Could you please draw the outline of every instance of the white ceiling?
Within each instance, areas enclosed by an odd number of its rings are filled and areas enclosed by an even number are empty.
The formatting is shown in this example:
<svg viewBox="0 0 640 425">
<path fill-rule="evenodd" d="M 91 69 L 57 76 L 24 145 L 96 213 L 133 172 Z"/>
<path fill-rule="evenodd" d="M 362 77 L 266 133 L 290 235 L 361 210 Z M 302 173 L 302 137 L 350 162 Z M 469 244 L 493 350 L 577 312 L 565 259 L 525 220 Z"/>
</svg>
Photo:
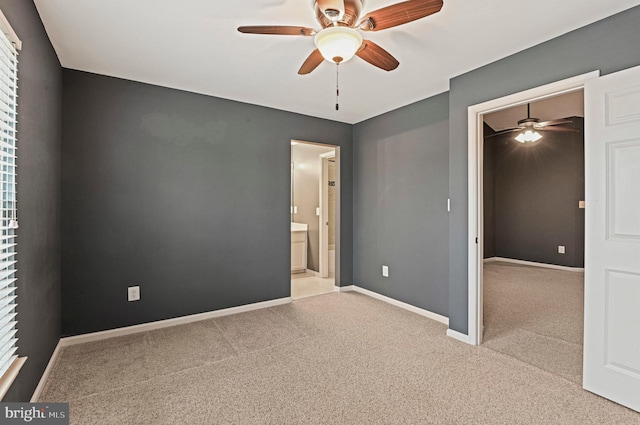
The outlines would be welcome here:
<svg viewBox="0 0 640 425">
<path fill-rule="evenodd" d="M 138 81 L 210 95 L 348 123 L 355 123 L 448 90 L 450 78 L 639 4 L 640 0 L 459 0 L 445 0 L 442 12 L 402 26 L 364 35 L 394 55 L 400 62 L 399 68 L 391 72 L 382 71 L 357 58 L 340 66 L 340 111 L 335 110 L 335 66 L 325 62 L 309 75 L 299 76 L 296 71 L 314 48 L 313 37 L 276 36 L 241 34 L 235 30 L 240 25 L 297 25 L 318 28 L 310 0 L 36 0 L 36 6 L 63 67 Z M 367 0 L 365 4 L 365 12 L 392 4 L 398 0 Z"/>
</svg>

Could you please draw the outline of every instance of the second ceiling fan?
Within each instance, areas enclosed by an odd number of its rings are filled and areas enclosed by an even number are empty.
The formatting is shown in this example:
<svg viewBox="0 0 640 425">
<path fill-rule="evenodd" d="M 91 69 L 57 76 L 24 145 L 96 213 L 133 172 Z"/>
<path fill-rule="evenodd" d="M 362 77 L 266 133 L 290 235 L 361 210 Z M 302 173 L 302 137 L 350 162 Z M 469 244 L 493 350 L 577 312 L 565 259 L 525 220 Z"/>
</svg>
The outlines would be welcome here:
<svg viewBox="0 0 640 425">
<path fill-rule="evenodd" d="M 530 102 L 527 105 L 527 118 L 522 119 L 517 121 L 517 127 L 508 128 L 483 137 L 486 139 L 509 133 L 520 133 L 514 138 L 521 143 L 534 143 L 543 137 L 537 132 L 539 131 L 572 132 L 578 132 L 578 128 L 568 127 L 564 127 L 564 125 L 573 123 L 572 121 L 567 119 L 558 119 L 541 122 L 539 118 L 531 117 L 530 108 Z"/>
<path fill-rule="evenodd" d="M 361 16 L 364 0 L 313 0 L 313 6 L 317 20 L 322 28 L 320 30 L 298 26 L 242 26 L 237 29 L 243 33 L 277 35 L 288 35 L 314 37 L 316 48 L 304 62 L 297 74 L 308 74 L 318 67 L 324 60 L 337 64 L 348 61 L 355 55 L 375 66 L 387 71 L 395 70 L 400 64 L 391 54 L 370 40 L 363 39 L 360 32 L 379 31 L 414 21 L 439 12 L 443 5 L 443 0 L 409 0 L 378 9 Z"/>
</svg>

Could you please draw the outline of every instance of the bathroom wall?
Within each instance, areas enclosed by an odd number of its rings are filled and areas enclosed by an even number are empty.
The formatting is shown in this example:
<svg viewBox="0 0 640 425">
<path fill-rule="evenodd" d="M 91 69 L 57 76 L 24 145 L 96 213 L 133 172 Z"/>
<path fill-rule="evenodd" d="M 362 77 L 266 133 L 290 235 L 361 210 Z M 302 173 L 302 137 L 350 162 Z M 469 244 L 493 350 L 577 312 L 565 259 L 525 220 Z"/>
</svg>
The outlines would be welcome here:
<svg viewBox="0 0 640 425">
<path fill-rule="evenodd" d="M 319 188 L 321 172 L 320 154 L 334 151 L 333 147 L 303 143 L 299 143 L 291 146 L 293 169 L 293 201 L 298 210 L 293 215 L 295 222 L 308 224 L 307 269 L 319 272 L 319 218 L 315 211 L 319 206 Z"/>
<path fill-rule="evenodd" d="M 337 189 L 336 182 L 335 163 L 335 159 L 328 159 L 328 178 L 329 182 L 333 182 L 333 185 L 329 185 L 328 190 L 328 247 L 329 251 L 335 250 L 335 223 L 336 201 L 336 193 Z"/>
</svg>

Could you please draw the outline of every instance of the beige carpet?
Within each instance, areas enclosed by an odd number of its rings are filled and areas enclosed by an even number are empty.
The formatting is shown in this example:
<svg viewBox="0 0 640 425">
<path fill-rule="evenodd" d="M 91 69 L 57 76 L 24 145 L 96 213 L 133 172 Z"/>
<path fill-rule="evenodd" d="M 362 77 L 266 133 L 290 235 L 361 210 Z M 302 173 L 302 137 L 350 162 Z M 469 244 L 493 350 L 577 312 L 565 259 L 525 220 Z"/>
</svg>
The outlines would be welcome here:
<svg viewBox="0 0 640 425">
<path fill-rule="evenodd" d="M 42 401 L 70 401 L 72 424 L 483 424 L 640 424 L 639 414 L 582 390 L 577 384 L 492 350 L 470 346 L 445 336 L 446 326 L 363 295 L 352 293 L 336 293 L 308 298 L 278 307 L 209 320 L 187 325 L 63 349 L 41 397 Z"/>
<path fill-rule="evenodd" d="M 577 383 L 582 384 L 584 277 L 583 272 L 574 272 L 496 262 L 484 264 L 484 337 L 483 346 L 506 354 Z"/>
</svg>

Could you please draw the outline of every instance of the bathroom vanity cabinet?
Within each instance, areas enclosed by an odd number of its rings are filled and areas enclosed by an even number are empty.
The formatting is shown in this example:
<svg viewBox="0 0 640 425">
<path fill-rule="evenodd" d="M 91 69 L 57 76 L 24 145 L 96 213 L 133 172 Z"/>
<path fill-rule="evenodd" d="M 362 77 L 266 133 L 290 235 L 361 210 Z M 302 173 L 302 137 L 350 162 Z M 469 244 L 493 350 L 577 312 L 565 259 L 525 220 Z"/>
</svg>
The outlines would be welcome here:
<svg viewBox="0 0 640 425">
<path fill-rule="evenodd" d="M 291 272 L 296 273 L 305 272 L 307 265 L 307 235 L 308 225 L 299 223 L 291 223 Z"/>
</svg>

